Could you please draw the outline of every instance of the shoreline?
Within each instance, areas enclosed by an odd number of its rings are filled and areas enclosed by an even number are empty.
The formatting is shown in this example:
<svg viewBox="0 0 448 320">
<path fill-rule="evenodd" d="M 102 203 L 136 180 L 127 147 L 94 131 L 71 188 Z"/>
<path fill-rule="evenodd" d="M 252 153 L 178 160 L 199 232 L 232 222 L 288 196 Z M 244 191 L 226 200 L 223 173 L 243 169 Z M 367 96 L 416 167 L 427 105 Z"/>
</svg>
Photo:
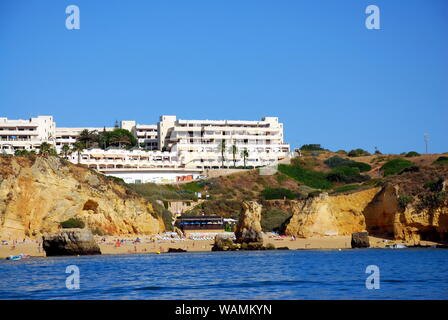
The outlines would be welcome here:
<svg viewBox="0 0 448 320">
<path fill-rule="evenodd" d="M 212 239 L 204 240 L 181 239 L 163 240 L 155 240 L 153 236 L 118 237 L 112 236 L 101 237 L 94 236 L 101 250 L 101 254 L 108 255 L 156 253 L 167 253 L 169 248 L 182 249 L 188 252 L 210 252 L 214 242 Z M 276 249 L 286 247 L 290 250 L 324 250 L 351 249 L 351 236 L 334 236 L 303 238 L 295 238 L 282 236 L 274 237 L 264 234 L 264 245 L 273 244 Z M 27 254 L 33 257 L 46 257 L 45 253 L 42 247 L 42 240 L 37 240 L 25 239 L 25 241 L 21 240 L 11 240 L 6 244 L 0 244 L 0 260 L 12 255 Z M 418 244 L 414 243 L 408 243 L 398 240 L 393 240 L 369 236 L 370 248 L 384 248 L 390 244 L 404 244 L 408 246 L 418 245 L 425 246 L 436 246 L 438 243 L 427 241 L 420 241 Z"/>
</svg>

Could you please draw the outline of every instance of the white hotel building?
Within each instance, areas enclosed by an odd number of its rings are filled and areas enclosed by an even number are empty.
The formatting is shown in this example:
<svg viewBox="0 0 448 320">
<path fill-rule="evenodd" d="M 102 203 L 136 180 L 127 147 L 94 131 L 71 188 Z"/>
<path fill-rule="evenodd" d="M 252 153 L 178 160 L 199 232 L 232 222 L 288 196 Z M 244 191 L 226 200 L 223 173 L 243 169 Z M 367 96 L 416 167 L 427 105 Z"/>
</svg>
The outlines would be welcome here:
<svg viewBox="0 0 448 320">
<path fill-rule="evenodd" d="M 258 121 L 224 120 L 183 120 L 164 115 L 160 117 L 158 124 L 148 125 L 137 124 L 136 121 L 121 121 L 120 127 L 128 130 L 138 139 L 138 147 L 131 150 L 112 148 L 105 149 L 93 148 L 84 150 L 80 155 L 73 153 L 69 156 L 69 160 L 75 163 L 79 162 L 106 174 L 122 178 L 127 182 L 171 182 L 199 177 L 205 169 L 221 169 L 223 163 L 225 168 L 232 168 L 234 164 L 234 156 L 231 146 L 236 145 L 235 162 L 236 167 L 244 166 L 243 150 L 247 150 L 246 166 L 255 167 L 274 165 L 280 160 L 290 157 L 290 146 L 283 140 L 283 124 L 275 117 L 266 117 Z M 114 127 L 82 128 L 58 128 L 51 116 L 40 116 L 27 120 L 10 120 L 6 118 L 0 118 L 0 153 L 13 154 L 17 149 L 37 150 L 42 142 L 47 142 L 53 145 L 60 154 L 63 144 L 73 145 L 82 130 L 111 131 Z M 223 159 L 221 153 L 221 147 L 223 139 L 226 146 Z"/>
</svg>

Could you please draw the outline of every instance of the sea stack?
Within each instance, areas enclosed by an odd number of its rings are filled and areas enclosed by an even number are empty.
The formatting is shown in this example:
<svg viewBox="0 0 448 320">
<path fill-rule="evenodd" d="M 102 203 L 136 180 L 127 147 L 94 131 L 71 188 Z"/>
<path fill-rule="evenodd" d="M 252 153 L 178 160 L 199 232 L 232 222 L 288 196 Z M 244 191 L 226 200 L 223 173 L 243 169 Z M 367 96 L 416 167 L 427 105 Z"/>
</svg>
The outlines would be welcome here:
<svg viewBox="0 0 448 320">
<path fill-rule="evenodd" d="M 242 203 L 242 209 L 240 215 L 239 221 L 236 228 L 235 234 L 237 243 L 262 243 L 263 241 L 261 223 L 261 216 L 262 206 L 255 201 L 246 201 Z"/>
<path fill-rule="evenodd" d="M 96 243 L 90 230 L 86 229 L 65 229 L 55 234 L 45 235 L 43 237 L 43 247 L 47 256 L 56 256 L 79 255 L 93 255 L 102 254 L 97 243 Z"/>
<path fill-rule="evenodd" d="M 358 232 L 352 234 L 351 243 L 351 247 L 354 248 L 366 248 L 370 247 L 368 235 L 368 232 Z"/>
</svg>

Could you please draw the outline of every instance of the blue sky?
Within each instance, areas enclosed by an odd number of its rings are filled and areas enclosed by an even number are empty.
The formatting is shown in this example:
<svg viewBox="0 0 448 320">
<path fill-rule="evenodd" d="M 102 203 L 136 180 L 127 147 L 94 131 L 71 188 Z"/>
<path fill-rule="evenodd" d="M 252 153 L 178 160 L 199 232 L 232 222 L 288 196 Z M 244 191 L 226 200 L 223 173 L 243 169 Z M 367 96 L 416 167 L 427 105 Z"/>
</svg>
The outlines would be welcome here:
<svg viewBox="0 0 448 320">
<path fill-rule="evenodd" d="M 11 118 L 27 118 L 38 115 L 54 115 L 58 126 L 112 126 L 116 120 L 136 120 L 142 124 L 155 123 L 161 114 L 174 114 L 183 119 L 240 119 L 255 120 L 265 116 L 278 116 L 285 126 L 285 140 L 295 147 L 308 143 L 319 143 L 332 150 L 364 148 L 373 153 L 375 145 L 384 153 L 398 153 L 411 150 L 424 152 L 423 133 L 430 134 L 430 152 L 448 152 L 448 1 L 426 0 L 343 0 L 215 0 L 146 0 L 117 1 L 109 0 L 54 0 L 50 1 L 1 0 L 0 5 L 0 116 Z M 373 3 L 380 8 L 381 30 L 367 30 L 365 26 L 365 7 Z M 81 29 L 68 31 L 65 26 L 65 9 L 70 3 L 80 7 Z"/>
</svg>

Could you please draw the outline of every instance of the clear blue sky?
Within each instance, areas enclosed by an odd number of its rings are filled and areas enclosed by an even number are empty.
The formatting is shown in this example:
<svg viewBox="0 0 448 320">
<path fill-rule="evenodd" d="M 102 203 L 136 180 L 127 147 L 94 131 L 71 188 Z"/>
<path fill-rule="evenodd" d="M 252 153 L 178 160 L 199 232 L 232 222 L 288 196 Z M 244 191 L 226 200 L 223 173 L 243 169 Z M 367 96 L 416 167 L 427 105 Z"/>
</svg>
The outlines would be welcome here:
<svg viewBox="0 0 448 320">
<path fill-rule="evenodd" d="M 239 119 L 256 120 L 264 116 L 278 116 L 285 126 L 285 140 L 295 147 L 308 143 L 319 143 L 332 150 L 362 147 L 373 153 L 375 145 L 384 153 L 398 153 L 411 150 L 424 152 L 423 133 L 430 133 L 430 152 L 448 152 L 448 1 L 426 0 L 305 0 L 139 0 L 122 1 L 104 0 L 0 0 L 0 116 L 25 119 L 37 115 L 54 115 L 58 126 L 112 126 L 116 120 L 136 120 L 142 124 L 155 123 L 161 114 L 174 114 L 183 119 Z M 372 3 L 380 7 L 381 13 L 381 30 L 366 30 L 365 25 L 365 8 Z M 65 27 L 65 7 L 71 4 L 79 5 L 82 29 L 69 31 Z"/>
</svg>

